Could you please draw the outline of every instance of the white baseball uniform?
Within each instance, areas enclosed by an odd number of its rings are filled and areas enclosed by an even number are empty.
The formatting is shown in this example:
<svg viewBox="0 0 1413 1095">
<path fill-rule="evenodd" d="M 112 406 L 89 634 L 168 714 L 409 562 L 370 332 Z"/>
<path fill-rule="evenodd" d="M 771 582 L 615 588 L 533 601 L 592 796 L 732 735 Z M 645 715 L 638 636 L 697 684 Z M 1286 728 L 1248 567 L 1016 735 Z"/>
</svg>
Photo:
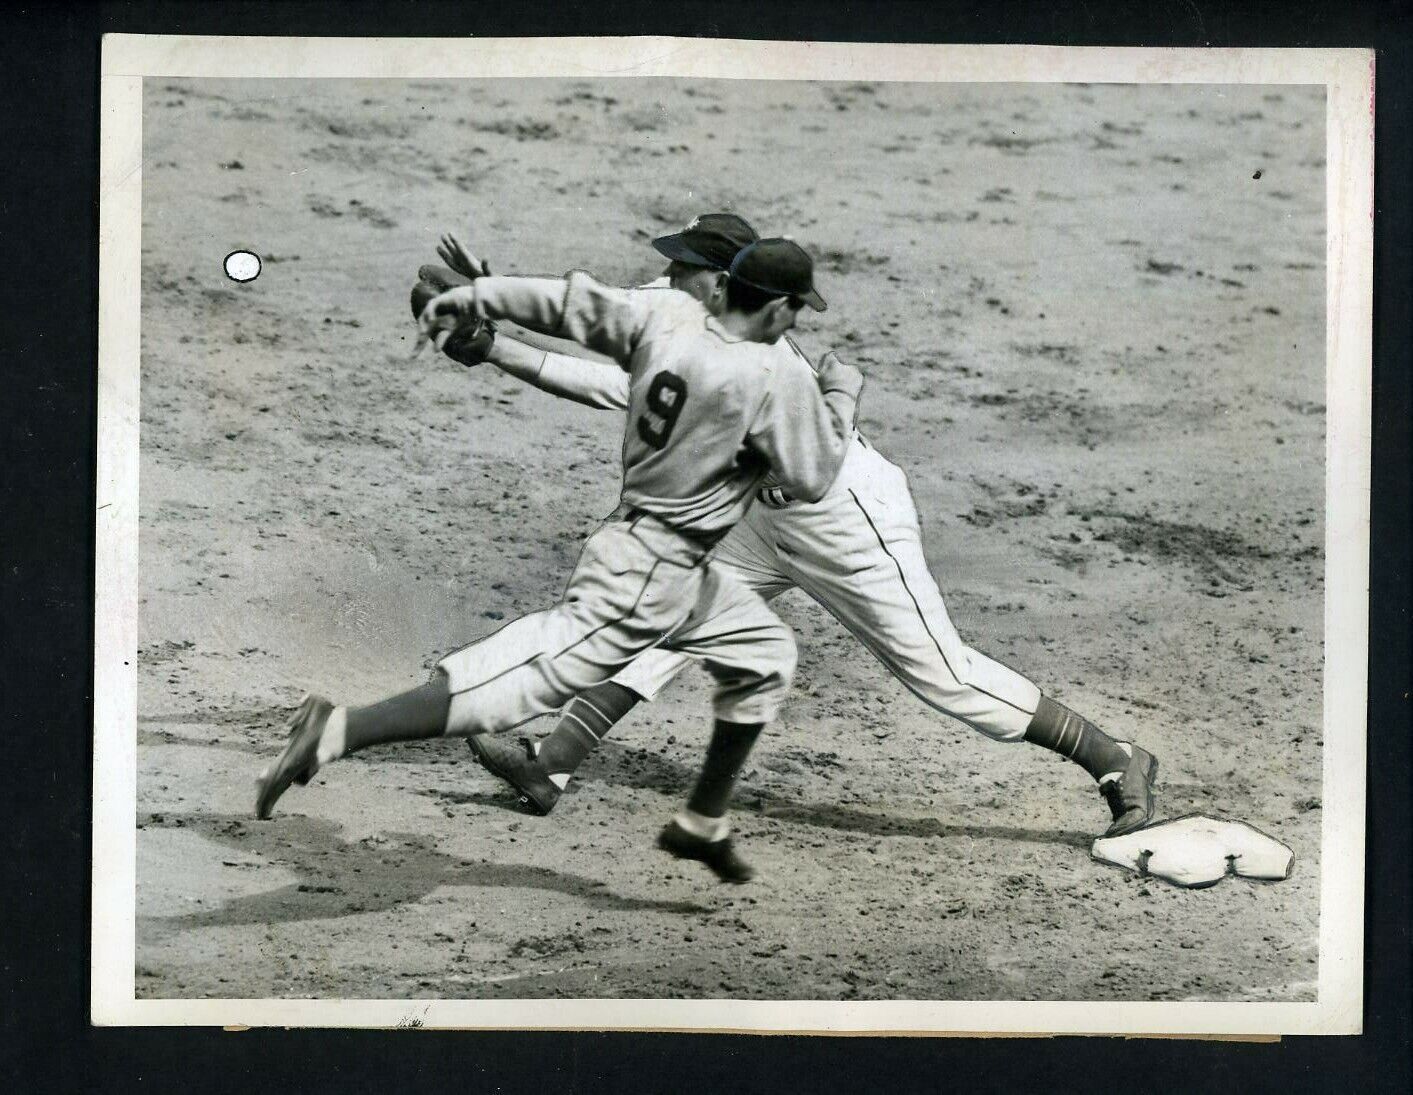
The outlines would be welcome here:
<svg viewBox="0 0 1413 1095">
<path fill-rule="evenodd" d="M 957 633 L 924 555 L 919 520 L 904 473 L 855 432 L 839 475 L 819 501 L 792 500 L 789 485 L 763 484 L 759 501 L 719 544 L 715 560 L 767 600 L 794 586 L 805 591 L 863 643 L 897 679 L 930 706 L 999 741 L 1020 741 L 1040 700 L 1039 687 L 1015 671 L 966 645 Z M 615 369 L 556 354 L 547 354 L 535 384 L 545 391 L 599 408 L 628 407 L 628 385 Z M 648 651 L 611 679 L 650 700 L 687 664 L 686 655 L 665 648 Z M 768 348 L 773 356 L 809 363 L 790 339 Z"/>
<path fill-rule="evenodd" d="M 522 618 L 439 661 L 453 693 L 447 732 L 461 734 L 504 730 L 560 707 L 576 694 L 608 679 L 653 645 L 701 659 L 716 680 L 716 717 L 746 724 L 773 719 L 791 681 L 795 655 L 793 636 L 756 593 L 711 559 L 712 548 L 744 514 L 768 471 L 788 490 L 815 499 L 823 496 L 848 451 L 858 387 L 854 382 L 823 393 L 807 363 L 733 336 L 692 297 L 671 289 L 627 290 L 609 288 L 577 272 L 566 279 L 480 278 L 468 292 L 477 313 L 578 342 L 621 362 L 625 404 L 630 411 L 623 447 L 624 489 L 619 513 L 588 538 L 560 605 Z"/>
</svg>

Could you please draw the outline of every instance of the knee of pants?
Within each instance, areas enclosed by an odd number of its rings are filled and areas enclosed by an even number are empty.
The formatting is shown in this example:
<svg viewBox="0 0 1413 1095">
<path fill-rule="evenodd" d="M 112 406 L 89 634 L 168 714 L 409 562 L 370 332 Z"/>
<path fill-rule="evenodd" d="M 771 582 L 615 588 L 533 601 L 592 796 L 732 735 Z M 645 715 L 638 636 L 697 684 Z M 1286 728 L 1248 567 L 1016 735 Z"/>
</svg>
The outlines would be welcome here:
<svg viewBox="0 0 1413 1095">
<path fill-rule="evenodd" d="M 767 642 L 762 643 L 762 661 L 759 667 L 759 675 L 764 686 L 788 690 L 792 683 L 798 660 L 798 650 L 795 636 L 788 626 L 781 624 Z"/>
<path fill-rule="evenodd" d="M 757 645 L 758 658 L 735 677 L 747 688 L 765 692 L 785 693 L 791 687 L 798 660 L 798 651 L 796 641 L 790 629 L 782 624 L 777 632 Z"/>
<path fill-rule="evenodd" d="M 797 651 L 793 634 L 783 624 L 777 633 L 755 645 L 756 660 L 749 666 L 742 665 L 734 671 L 719 675 L 714 703 L 716 717 L 725 721 L 745 723 L 767 723 L 775 718 L 788 693 L 796 667 Z"/>
<path fill-rule="evenodd" d="M 961 675 L 953 676 L 951 671 L 921 674 L 911 679 L 904 673 L 899 674 L 907 685 L 932 707 L 961 721 L 977 732 L 999 742 L 1013 742 L 1022 740 L 1041 696 L 1038 687 L 1014 670 L 970 648 L 963 648 L 963 656 L 955 668 Z"/>
</svg>

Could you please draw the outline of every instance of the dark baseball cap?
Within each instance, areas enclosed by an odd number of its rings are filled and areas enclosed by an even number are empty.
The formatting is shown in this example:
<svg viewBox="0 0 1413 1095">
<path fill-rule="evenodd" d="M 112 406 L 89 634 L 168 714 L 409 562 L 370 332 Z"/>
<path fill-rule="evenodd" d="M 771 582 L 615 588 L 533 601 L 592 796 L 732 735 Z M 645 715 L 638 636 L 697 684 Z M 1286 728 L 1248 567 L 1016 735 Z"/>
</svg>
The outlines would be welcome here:
<svg viewBox="0 0 1413 1095">
<path fill-rule="evenodd" d="M 654 239 L 651 244 L 659 253 L 672 260 L 719 270 L 727 270 L 740 249 L 758 239 L 756 231 L 741 217 L 727 213 L 712 213 L 698 216 L 681 231 Z"/>
<path fill-rule="evenodd" d="M 772 295 L 796 297 L 817 311 L 824 311 L 827 305 L 812 286 L 813 261 L 805 250 L 789 238 L 770 238 L 749 243 L 738 252 L 727 271 L 733 279 Z"/>
</svg>

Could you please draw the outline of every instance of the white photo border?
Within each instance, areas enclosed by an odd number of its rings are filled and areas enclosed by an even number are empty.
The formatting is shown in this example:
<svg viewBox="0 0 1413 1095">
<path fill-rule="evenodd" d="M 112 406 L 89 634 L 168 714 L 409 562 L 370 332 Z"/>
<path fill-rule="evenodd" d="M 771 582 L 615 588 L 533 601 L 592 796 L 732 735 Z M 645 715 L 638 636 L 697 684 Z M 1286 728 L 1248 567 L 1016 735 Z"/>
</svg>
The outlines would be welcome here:
<svg viewBox="0 0 1413 1095">
<path fill-rule="evenodd" d="M 100 118 L 100 243 L 91 1017 L 96 1025 L 147 1025 L 387 1027 L 929 1035 L 985 1032 L 1245 1036 L 1358 1033 L 1362 1030 L 1372 361 L 1374 53 L 1366 49 L 1215 49 L 857 44 L 662 38 L 405 39 L 210 37 L 107 35 L 103 40 Z M 1318 995 L 1314 1003 L 936 1001 L 536 1000 L 137 1000 L 135 994 L 136 712 L 137 679 L 142 83 L 146 77 L 209 77 L 446 79 L 528 77 L 668 76 L 721 79 L 981 83 L 1041 82 L 1322 85 L 1326 88 L 1327 376 L 1324 748 Z"/>
</svg>

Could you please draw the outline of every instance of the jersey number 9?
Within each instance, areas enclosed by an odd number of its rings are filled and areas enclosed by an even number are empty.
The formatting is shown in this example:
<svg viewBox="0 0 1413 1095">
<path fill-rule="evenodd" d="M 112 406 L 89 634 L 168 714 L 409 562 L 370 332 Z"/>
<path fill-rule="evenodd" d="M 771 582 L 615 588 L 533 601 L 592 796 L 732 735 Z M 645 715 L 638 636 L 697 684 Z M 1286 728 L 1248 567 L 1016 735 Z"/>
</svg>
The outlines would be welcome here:
<svg viewBox="0 0 1413 1095">
<path fill-rule="evenodd" d="M 660 425 L 652 422 L 647 414 L 639 416 L 636 425 L 638 435 L 645 443 L 659 451 L 666 446 L 684 406 L 688 391 L 686 382 L 674 373 L 664 371 L 657 374 L 651 382 L 645 397 L 646 409 L 660 421 Z"/>
</svg>

